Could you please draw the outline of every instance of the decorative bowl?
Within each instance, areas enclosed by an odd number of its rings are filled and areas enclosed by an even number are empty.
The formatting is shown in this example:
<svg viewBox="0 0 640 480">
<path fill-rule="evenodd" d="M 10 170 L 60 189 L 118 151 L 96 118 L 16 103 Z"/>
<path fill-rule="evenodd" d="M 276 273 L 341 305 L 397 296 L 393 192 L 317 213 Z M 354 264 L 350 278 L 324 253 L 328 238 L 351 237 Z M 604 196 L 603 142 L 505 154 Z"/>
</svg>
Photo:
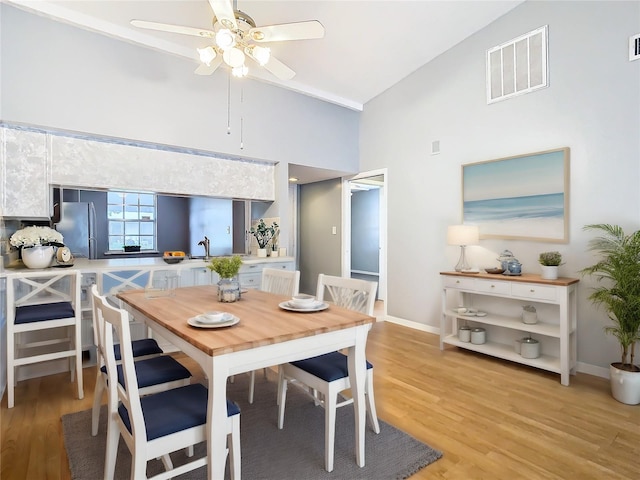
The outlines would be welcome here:
<svg viewBox="0 0 640 480">
<path fill-rule="evenodd" d="M 229 313 L 220 311 L 211 311 L 200 315 L 197 318 L 198 322 L 205 324 L 215 324 L 227 321 L 231 318 Z"/>
<path fill-rule="evenodd" d="M 290 303 L 294 306 L 299 308 L 312 307 L 316 302 L 315 296 L 304 294 L 298 294 L 300 295 L 295 295 L 291 297 Z"/>
<path fill-rule="evenodd" d="M 504 268 L 496 267 L 492 268 L 485 268 L 485 271 L 490 274 L 502 274 L 505 270 Z"/>
<path fill-rule="evenodd" d="M 168 264 L 175 264 L 180 262 L 184 260 L 185 257 L 171 257 L 173 256 L 166 257 L 166 256 L 162 259 Z"/>
</svg>

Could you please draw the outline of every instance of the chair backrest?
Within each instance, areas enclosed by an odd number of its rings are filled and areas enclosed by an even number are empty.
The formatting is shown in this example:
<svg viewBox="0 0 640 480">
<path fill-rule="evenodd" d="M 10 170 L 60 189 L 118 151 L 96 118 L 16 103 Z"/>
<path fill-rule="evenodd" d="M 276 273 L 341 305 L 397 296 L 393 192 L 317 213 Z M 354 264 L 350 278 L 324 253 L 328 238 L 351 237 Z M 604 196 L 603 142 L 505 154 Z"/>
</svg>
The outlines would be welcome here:
<svg viewBox="0 0 640 480">
<path fill-rule="evenodd" d="M 265 268 L 262 271 L 261 285 L 260 290 L 276 294 L 292 296 L 298 294 L 299 290 L 300 273 L 298 270 L 294 271 L 290 271 L 281 269 Z"/>
<path fill-rule="evenodd" d="M 81 315 L 81 273 L 77 270 L 62 270 L 52 269 L 47 271 L 21 272 L 15 275 L 8 275 L 6 298 L 7 298 L 7 321 L 13 323 L 15 319 L 15 311 L 16 307 L 64 302 L 69 302 L 76 316 Z"/>
<path fill-rule="evenodd" d="M 377 282 L 371 282 L 359 279 L 337 277 L 323 274 L 319 274 L 318 279 L 317 292 L 316 296 L 319 301 L 323 301 L 325 297 L 325 290 L 330 294 L 330 301 L 339 306 L 364 313 L 373 317 L 374 306 L 377 288 Z"/>
<path fill-rule="evenodd" d="M 135 437 L 137 441 L 147 442 L 145 425 L 141 405 L 137 378 L 135 370 L 128 314 L 125 310 L 113 307 L 102 297 L 94 295 L 93 299 L 97 314 L 103 323 L 101 331 L 102 345 L 108 380 L 108 393 L 109 411 L 116 412 L 120 403 L 126 409 L 131 425 L 131 437 Z M 124 387 L 118 382 L 117 373 L 117 364 L 114 349 L 114 334 L 120 339 L 121 362 L 124 375 Z"/>
</svg>

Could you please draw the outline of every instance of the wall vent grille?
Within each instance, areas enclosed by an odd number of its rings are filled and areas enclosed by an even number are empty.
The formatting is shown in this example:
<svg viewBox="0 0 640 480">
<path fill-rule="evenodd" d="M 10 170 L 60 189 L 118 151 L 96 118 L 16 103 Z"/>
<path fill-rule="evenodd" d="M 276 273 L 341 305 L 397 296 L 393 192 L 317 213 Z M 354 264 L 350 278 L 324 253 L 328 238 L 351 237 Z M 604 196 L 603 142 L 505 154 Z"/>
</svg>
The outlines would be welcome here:
<svg viewBox="0 0 640 480">
<path fill-rule="evenodd" d="M 629 61 L 637 60 L 640 59 L 640 34 L 629 37 Z"/>
<path fill-rule="evenodd" d="M 487 71 L 487 103 L 489 104 L 540 89 L 548 86 L 548 49 L 547 45 L 548 31 L 548 25 L 539 28 L 488 50 L 486 59 Z"/>
</svg>

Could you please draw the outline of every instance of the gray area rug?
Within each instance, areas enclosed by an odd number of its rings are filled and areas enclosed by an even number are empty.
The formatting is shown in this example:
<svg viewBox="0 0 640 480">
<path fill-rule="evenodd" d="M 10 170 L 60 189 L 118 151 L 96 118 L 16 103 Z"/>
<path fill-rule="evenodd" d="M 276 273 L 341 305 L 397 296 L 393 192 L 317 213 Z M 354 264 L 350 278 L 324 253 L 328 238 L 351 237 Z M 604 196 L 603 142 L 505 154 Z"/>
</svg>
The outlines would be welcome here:
<svg viewBox="0 0 640 480">
<path fill-rule="evenodd" d="M 228 398 L 236 401 L 241 408 L 241 433 L 242 477 L 248 480 L 312 480 L 317 479 L 350 480 L 362 479 L 372 480 L 405 479 L 440 458 L 442 454 L 392 426 L 380 420 L 380 434 L 375 435 L 367 423 L 365 467 L 360 468 L 355 464 L 353 407 L 348 406 L 338 409 L 336 427 L 335 461 L 333 473 L 324 471 L 324 409 L 314 406 L 312 400 L 294 387 L 288 389 L 284 430 L 278 430 L 276 398 L 277 382 L 265 379 L 261 373 L 257 373 L 254 405 L 247 404 L 248 375 L 237 375 L 234 383 L 228 385 Z M 106 406 L 102 406 L 99 434 L 95 437 L 90 436 L 91 410 L 62 416 L 64 440 L 73 480 L 95 480 L 103 477 L 104 456 L 106 436 Z M 116 468 L 116 479 L 129 479 L 131 455 L 121 438 Z M 186 479 L 206 479 L 205 467 L 175 478 Z M 160 461 L 154 460 L 148 463 L 147 474 L 151 476 L 164 470 Z M 176 466 L 187 458 L 182 451 L 171 455 Z M 196 445 L 196 456 L 205 456 L 205 444 Z M 226 479 L 230 472 L 227 464 Z"/>
</svg>

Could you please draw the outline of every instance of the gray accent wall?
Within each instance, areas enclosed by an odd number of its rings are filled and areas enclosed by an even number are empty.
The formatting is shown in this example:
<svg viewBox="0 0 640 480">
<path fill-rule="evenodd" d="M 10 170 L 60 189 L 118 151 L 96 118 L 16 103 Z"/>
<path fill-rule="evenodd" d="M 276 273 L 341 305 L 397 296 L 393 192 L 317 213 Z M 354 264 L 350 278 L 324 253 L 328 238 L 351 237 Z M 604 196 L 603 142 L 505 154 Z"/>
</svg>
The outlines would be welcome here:
<svg viewBox="0 0 640 480">
<path fill-rule="evenodd" d="M 631 232 L 640 228 L 640 61 L 628 61 L 628 38 L 640 32 L 640 1 L 526 2 L 421 68 L 364 106 L 360 140 L 362 171 L 388 167 L 388 314 L 436 329 L 440 326 L 440 271 L 454 269 L 460 248 L 446 245 L 446 226 L 461 223 L 461 165 L 566 146 L 571 148 L 570 187 L 569 244 L 553 244 L 521 240 L 485 240 L 467 250 L 467 258 L 477 267 L 495 266 L 497 254 L 507 247 L 523 264 L 524 272 L 539 273 L 538 253 L 549 250 L 560 250 L 566 263 L 560 267 L 560 275 L 580 278 L 578 301 L 578 358 L 579 368 L 602 367 L 597 373 L 603 374 L 608 364 L 619 359 L 619 348 L 615 339 L 602 331 L 608 321 L 606 313 L 593 307 L 587 299 L 594 282 L 580 276 L 579 270 L 597 260 L 585 250 L 591 235 L 581 229 L 587 223 L 616 223 Z M 549 25 L 549 87 L 488 106 L 486 101 L 485 50 L 542 26 Z M 441 154 L 431 156 L 431 142 L 440 141 Z"/>
<path fill-rule="evenodd" d="M 299 269 L 301 273 L 300 284 L 300 293 L 316 294 L 318 274 L 322 273 L 330 275 L 341 276 L 341 227 L 342 187 L 340 179 L 336 179 L 299 186 Z M 332 234 L 332 229 L 335 225 L 337 234 Z"/>
</svg>

